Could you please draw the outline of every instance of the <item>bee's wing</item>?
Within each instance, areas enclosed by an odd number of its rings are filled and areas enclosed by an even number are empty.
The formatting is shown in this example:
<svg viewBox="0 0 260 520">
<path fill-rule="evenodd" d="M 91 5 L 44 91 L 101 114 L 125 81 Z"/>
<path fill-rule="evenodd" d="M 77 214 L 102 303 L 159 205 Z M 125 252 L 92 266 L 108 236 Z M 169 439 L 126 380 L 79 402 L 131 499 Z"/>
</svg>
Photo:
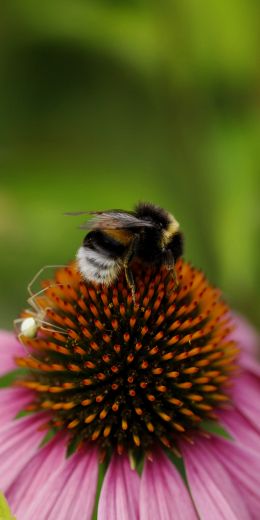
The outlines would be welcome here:
<svg viewBox="0 0 260 520">
<path fill-rule="evenodd" d="M 110 215 L 116 213 L 116 214 L 120 213 L 120 214 L 124 213 L 125 214 L 130 214 L 130 215 L 134 214 L 134 213 L 130 211 L 128 212 L 124 210 L 120 209 L 114 209 L 110 210 L 96 211 L 89 210 L 91 211 L 82 210 L 84 211 L 69 212 L 65 212 L 64 215 L 67 216 L 78 216 L 85 215 L 94 216 L 105 215 L 103 214 Z"/>
<path fill-rule="evenodd" d="M 90 211 L 88 212 L 66 213 L 66 215 L 73 215 L 75 216 L 84 214 L 88 214 L 93 217 L 88 221 L 84 223 L 80 226 L 80 229 L 97 229 L 95 228 L 104 229 L 125 229 L 145 227 L 151 227 L 154 225 L 150 222 L 136 217 L 133 213 L 122 210 L 109 210 L 107 211 L 102 211 L 98 212 Z"/>
</svg>

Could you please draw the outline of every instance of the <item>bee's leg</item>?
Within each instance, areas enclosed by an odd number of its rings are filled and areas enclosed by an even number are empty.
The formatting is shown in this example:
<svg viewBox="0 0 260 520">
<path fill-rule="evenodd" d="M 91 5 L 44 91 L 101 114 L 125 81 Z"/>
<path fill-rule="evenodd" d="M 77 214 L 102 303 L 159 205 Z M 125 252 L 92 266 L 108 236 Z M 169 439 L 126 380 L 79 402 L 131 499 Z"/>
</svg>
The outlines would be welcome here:
<svg viewBox="0 0 260 520">
<path fill-rule="evenodd" d="M 174 282 L 174 287 L 175 291 L 177 289 L 179 284 L 177 272 L 176 274 L 176 271 L 174 263 L 171 269 Z"/>
<path fill-rule="evenodd" d="M 133 302 L 134 306 L 136 302 L 135 299 L 135 284 L 132 271 L 131 270 L 128 265 L 126 265 L 124 266 L 126 279 L 128 285 L 131 290 Z"/>
<path fill-rule="evenodd" d="M 163 263 L 167 269 L 167 270 L 171 271 L 173 277 L 174 283 L 174 289 L 177 289 L 178 287 L 178 278 L 175 267 L 175 263 L 173 255 L 171 250 L 167 249 L 169 250 L 165 250 L 164 255 L 164 259 Z"/>
<path fill-rule="evenodd" d="M 132 272 L 130 268 L 129 269 L 129 264 L 134 256 L 135 256 L 137 244 L 139 240 L 139 238 L 137 234 L 132 241 L 130 245 L 124 258 L 123 264 L 125 272 L 126 280 L 129 287 L 131 289 L 133 301 L 133 302 L 135 306 L 135 284 Z"/>
</svg>

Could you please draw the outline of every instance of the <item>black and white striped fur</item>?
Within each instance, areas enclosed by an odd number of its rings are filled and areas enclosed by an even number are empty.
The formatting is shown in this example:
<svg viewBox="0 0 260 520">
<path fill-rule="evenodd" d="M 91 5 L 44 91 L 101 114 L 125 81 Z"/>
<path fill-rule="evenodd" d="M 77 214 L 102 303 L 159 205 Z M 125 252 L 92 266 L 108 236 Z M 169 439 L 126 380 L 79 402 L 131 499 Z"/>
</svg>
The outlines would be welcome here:
<svg viewBox="0 0 260 520">
<path fill-rule="evenodd" d="M 84 278 L 87 280 L 106 285 L 111 285 L 118 276 L 123 267 L 122 255 L 125 251 L 125 247 L 123 247 L 111 238 L 106 236 L 100 231 L 91 231 L 86 237 L 82 247 L 80 247 L 77 253 L 77 260 L 79 269 Z"/>
</svg>

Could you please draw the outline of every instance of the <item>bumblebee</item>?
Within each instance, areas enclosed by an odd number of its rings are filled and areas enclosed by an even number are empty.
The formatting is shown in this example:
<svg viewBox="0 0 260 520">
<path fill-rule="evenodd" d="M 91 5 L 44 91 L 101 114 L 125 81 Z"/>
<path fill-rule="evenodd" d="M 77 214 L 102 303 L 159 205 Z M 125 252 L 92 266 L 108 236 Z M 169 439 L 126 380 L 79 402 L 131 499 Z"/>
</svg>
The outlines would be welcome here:
<svg viewBox="0 0 260 520">
<path fill-rule="evenodd" d="M 73 215 L 88 214 L 92 217 L 88 222 L 80 226 L 81 229 L 90 229 L 77 253 L 77 261 L 80 272 L 85 280 L 110 286 L 124 269 L 126 279 L 134 299 L 135 285 L 130 263 L 136 258 L 144 264 L 164 265 L 171 270 L 176 282 L 175 263 L 183 252 L 183 236 L 179 229 L 179 224 L 172 215 L 165 210 L 150 203 L 139 203 L 132 212 L 114 209 L 100 212 L 83 212 L 73 213 Z"/>
</svg>

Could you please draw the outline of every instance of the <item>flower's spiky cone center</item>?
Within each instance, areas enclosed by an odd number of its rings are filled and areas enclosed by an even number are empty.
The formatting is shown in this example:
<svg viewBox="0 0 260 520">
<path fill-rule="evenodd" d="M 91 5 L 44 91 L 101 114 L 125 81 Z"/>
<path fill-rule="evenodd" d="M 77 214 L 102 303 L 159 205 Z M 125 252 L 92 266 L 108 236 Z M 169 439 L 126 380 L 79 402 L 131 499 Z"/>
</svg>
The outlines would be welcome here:
<svg viewBox="0 0 260 520">
<path fill-rule="evenodd" d="M 94 286 L 82 280 L 74 265 L 57 270 L 54 281 L 45 282 L 45 294 L 34 299 L 40 312 L 44 311 L 44 324 L 33 339 L 23 336 L 19 339 L 28 347 L 30 355 L 17 360 L 18 365 L 29 369 L 29 377 L 18 383 L 33 390 L 36 398 L 30 407 L 35 410 L 48 410 L 51 414 L 50 424 L 57 428 L 70 430 L 73 442 L 96 441 L 102 450 L 116 449 L 120 454 L 125 450 L 149 450 L 156 441 L 170 448 L 178 442 L 179 435 L 189 436 L 200 427 L 201 421 L 214 417 L 213 411 L 228 399 L 226 392 L 228 387 L 230 373 L 237 367 L 234 363 L 237 353 L 237 346 L 226 338 L 230 328 L 228 308 L 220 298 L 219 291 L 210 286 L 203 274 L 181 260 L 177 265 L 178 285 L 177 289 L 171 273 L 164 268 L 147 267 L 137 264 L 132 267 L 136 285 L 135 306 L 123 273 L 111 287 Z"/>
</svg>

